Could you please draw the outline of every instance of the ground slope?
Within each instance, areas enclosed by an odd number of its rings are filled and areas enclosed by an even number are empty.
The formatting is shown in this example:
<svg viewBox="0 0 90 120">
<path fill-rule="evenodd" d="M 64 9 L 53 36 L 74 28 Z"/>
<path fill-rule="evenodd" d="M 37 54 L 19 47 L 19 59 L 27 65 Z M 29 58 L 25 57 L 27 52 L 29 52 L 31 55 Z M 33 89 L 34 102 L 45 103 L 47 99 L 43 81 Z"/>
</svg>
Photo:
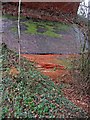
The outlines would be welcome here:
<svg viewBox="0 0 90 120">
<path fill-rule="evenodd" d="M 85 118 L 87 117 L 86 113 L 75 105 L 69 100 L 63 96 L 62 90 L 63 84 L 59 85 L 59 86 L 54 84 L 54 83 L 49 77 L 45 76 L 38 71 L 34 66 L 34 64 L 23 58 L 22 57 L 20 62 L 21 64 L 19 67 L 18 62 L 18 55 L 10 50 L 5 47 L 7 46 L 3 45 L 4 46 L 2 49 L 2 54 L 0 57 L 3 63 L 0 69 L 2 72 L 2 90 L 3 94 L 2 105 L 2 113 L 3 111 L 2 117 L 5 118 L 9 117 L 11 118 L 15 117 L 16 118 L 20 117 L 23 118 L 36 118 L 40 117 L 41 118 L 45 117 L 50 118 Z"/>
</svg>

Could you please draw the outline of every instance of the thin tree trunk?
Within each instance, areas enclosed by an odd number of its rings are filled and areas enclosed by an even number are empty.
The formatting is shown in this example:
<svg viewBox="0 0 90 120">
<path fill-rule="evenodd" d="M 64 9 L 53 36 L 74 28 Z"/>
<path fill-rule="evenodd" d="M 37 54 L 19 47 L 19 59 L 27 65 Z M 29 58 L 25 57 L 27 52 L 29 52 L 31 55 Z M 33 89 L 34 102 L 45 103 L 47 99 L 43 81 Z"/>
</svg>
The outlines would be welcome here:
<svg viewBox="0 0 90 120">
<path fill-rule="evenodd" d="M 21 55 L 20 57 L 21 50 L 20 46 L 21 48 L 20 43 L 20 12 L 21 4 L 21 0 L 19 0 L 18 13 L 18 44 L 19 56 L 19 70 L 20 68 L 20 63 Z M 11 117 L 14 118 L 14 110 L 15 110 L 14 105 L 16 102 L 15 98 L 14 100 L 13 98 L 13 105 L 12 110 L 13 112 L 11 113 Z"/>
<path fill-rule="evenodd" d="M 21 0 L 19 0 L 18 13 L 18 44 L 19 56 L 19 67 L 20 65 L 20 58 L 21 58 L 20 54 L 21 50 L 20 41 L 20 14 L 21 4 Z"/>
</svg>

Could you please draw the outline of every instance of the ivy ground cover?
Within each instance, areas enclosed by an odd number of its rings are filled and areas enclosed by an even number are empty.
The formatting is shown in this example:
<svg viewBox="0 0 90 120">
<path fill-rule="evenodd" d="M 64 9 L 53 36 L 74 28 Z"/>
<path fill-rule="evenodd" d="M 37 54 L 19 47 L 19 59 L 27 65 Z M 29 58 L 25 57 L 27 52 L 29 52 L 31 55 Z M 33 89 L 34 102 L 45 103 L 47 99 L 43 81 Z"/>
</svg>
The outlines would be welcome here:
<svg viewBox="0 0 90 120">
<path fill-rule="evenodd" d="M 2 64 L 0 67 L 0 71 L 2 72 L 2 82 L 1 91 L 3 95 L 2 98 L 2 105 L 1 103 L 2 111 L 2 118 L 46 118 L 83 118 L 87 117 L 86 113 L 81 109 L 79 108 L 66 98 L 64 96 L 62 92 L 62 88 L 65 86 L 63 84 L 59 85 L 55 85 L 55 83 L 48 77 L 42 74 L 35 68 L 34 63 L 31 62 L 22 57 L 21 58 L 20 65 L 17 63 L 19 63 L 18 58 L 18 54 L 8 49 L 6 45 L 4 43 L 2 46 L 2 53 L 0 57 L 0 62 L 1 60 Z"/>
</svg>

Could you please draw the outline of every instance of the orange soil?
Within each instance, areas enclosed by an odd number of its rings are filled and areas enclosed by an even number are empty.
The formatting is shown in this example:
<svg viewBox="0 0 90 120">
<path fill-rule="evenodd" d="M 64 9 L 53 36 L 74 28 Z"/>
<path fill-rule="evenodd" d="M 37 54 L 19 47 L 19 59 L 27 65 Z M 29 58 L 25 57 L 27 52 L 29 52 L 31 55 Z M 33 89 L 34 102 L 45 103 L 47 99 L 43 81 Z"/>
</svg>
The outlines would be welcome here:
<svg viewBox="0 0 90 120">
<path fill-rule="evenodd" d="M 45 75 L 49 76 L 55 83 L 60 84 L 61 82 L 71 84 L 73 80 L 73 78 L 70 73 L 70 71 L 65 67 L 67 67 L 64 63 L 63 65 L 63 60 L 65 59 L 69 60 L 68 59 L 70 60 L 75 59 L 79 57 L 79 55 L 50 55 L 52 54 L 48 55 L 36 55 L 26 54 L 22 54 L 22 56 L 31 61 L 36 63 L 36 66 L 38 70 Z M 84 102 L 85 97 L 82 101 L 80 100 L 78 100 L 78 96 L 76 95 L 72 89 L 73 88 L 69 89 L 65 88 L 63 91 L 65 96 L 75 104 L 80 107 L 87 111 L 88 113 L 88 103 L 87 101 L 89 100 L 85 101 Z"/>
<path fill-rule="evenodd" d="M 60 82 L 58 83 L 63 82 L 70 83 L 72 80 L 72 75 L 71 77 L 70 73 L 66 68 L 66 66 L 59 63 L 57 62 L 61 60 L 57 60 L 63 57 L 64 58 L 69 58 L 67 57 L 73 58 L 77 55 L 62 55 L 64 56 L 60 55 L 33 55 L 23 54 L 22 56 L 26 58 L 31 61 L 36 63 L 36 67 L 42 72 L 40 73 L 44 73 L 43 74 L 48 76 L 51 77 L 54 82 L 56 83 Z M 62 59 L 61 61 L 63 61 Z"/>
</svg>

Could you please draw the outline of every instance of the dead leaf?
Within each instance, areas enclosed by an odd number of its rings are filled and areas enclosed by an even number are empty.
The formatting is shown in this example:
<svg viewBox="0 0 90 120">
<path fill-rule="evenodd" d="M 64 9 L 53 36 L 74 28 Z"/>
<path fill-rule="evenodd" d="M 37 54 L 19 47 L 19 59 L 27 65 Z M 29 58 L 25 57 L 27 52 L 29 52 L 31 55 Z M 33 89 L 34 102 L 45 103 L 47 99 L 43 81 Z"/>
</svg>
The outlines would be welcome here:
<svg viewBox="0 0 90 120">
<path fill-rule="evenodd" d="M 17 76 L 19 73 L 20 72 L 16 69 L 18 68 L 15 68 L 13 65 L 10 69 L 9 75 L 13 76 Z"/>
</svg>

